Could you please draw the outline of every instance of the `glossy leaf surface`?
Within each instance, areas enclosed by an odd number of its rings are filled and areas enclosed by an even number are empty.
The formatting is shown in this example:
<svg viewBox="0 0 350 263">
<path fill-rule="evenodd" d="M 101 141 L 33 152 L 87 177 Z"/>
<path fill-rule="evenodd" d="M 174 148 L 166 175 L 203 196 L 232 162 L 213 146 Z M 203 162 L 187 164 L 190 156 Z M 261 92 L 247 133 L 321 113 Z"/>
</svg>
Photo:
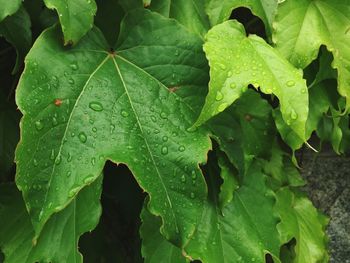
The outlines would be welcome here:
<svg viewBox="0 0 350 263">
<path fill-rule="evenodd" d="M 167 89 L 168 85 L 180 85 L 189 81 L 200 86 L 206 83 L 205 70 L 205 59 L 201 49 L 201 39 L 183 29 L 177 22 L 145 10 L 139 10 L 132 13 L 125 19 L 115 52 L 108 52 L 108 47 L 99 31 L 95 28 L 75 47 L 68 49 L 62 47 L 58 40 L 60 36 L 57 27 L 48 30 L 38 38 L 34 47 L 26 58 L 26 67 L 21 79 L 17 94 L 17 102 L 24 115 L 22 122 L 22 140 L 16 155 L 18 169 L 17 184 L 23 192 L 37 234 L 39 234 L 45 223 L 54 213 L 63 209 L 82 188 L 97 178 L 107 159 L 117 163 L 125 163 L 133 173 L 141 187 L 150 194 L 150 210 L 153 214 L 162 216 L 164 224 L 162 231 L 166 238 L 179 245 L 185 243 L 194 230 L 206 196 L 206 186 L 198 164 L 205 162 L 210 143 L 206 131 L 202 129 L 192 132 L 187 131 L 197 115 L 180 97 Z M 178 32 L 170 37 L 162 37 L 166 30 Z"/>
<path fill-rule="evenodd" d="M 275 94 L 279 100 L 281 107 L 281 111 L 283 118 L 290 126 L 301 138 L 305 138 L 305 124 L 308 114 L 308 94 L 306 84 L 302 77 L 301 73 L 295 68 L 262 39 L 254 35 L 246 37 L 244 27 L 236 21 L 229 21 L 216 26 L 207 33 L 205 46 L 204 47 L 210 66 L 210 75 L 209 92 L 203 109 L 200 116 L 194 125 L 197 126 L 203 123 L 212 117 L 223 111 L 243 94 L 246 90 L 248 84 L 252 84 L 256 88 L 260 87 L 261 91 L 266 94 Z"/>
<path fill-rule="evenodd" d="M 48 8 L 56 10 L 59 18 L 64 36 L 64 42 L 66 45 L 76 43 L 92 28 L 94 16 L 97 8 L 94 0 L 43 0 Z"/>
</svg>

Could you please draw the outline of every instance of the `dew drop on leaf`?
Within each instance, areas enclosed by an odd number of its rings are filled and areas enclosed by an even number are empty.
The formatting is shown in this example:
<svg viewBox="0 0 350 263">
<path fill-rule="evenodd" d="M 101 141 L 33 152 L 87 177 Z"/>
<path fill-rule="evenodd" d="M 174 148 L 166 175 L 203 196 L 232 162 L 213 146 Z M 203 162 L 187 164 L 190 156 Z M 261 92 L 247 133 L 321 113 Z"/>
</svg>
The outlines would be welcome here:
<svg viewBox="0 0 350 263">
<path fill-rule="evenodd" d="M 180 152 L 184 152 L 185 150 L 185 146 L 181 145 L 180 145 L 178 149 Z"/>
<path fill-rule="evenodd" d="M 44 126 L 43 122 L 41 121 L 36 121 L 35 124 L 36 129 L 38 130 L 42 130 Z"/>
<path fill-rule="evenodd" d="M 296 120 L 298 117 L 297 113 L 292 109 L 290 116 L 292 120 Z"/>
<path fill-rule="evenodd" d="M 222 104 L 221 103 L 217 109 L 219 113 L 220 112 L 221 112 L 225 110 L 228 105 L 227 103 L 223 103 Z"/>
<path fill-rule="evenodd" d="M 235 83 L 231 83 L 230 86 L 231 89 L 235 89 L 236 88 L 236 84 Z"/>
<path fill-rule="evenodd" d="M 128 117 L 129 115 L 129 113 L 127 111 L 123 110 L 121 112 L 122 117 Z"/>
<path fill-rule="evenodd" d="M 292 87 L 295 86 L 295 81 L 291 80 L 289 82 L 288 80 L 286 84 L 288 87 Z"/>
<path fill-rule="evenodd" d="M 182 175 L 181 178 L 181 182 L 184 183 L 186 182 L 186 178 L 185 175 Z"/>
<path fill-rule="evenodd" d="M 77 70 L 78 68 L 77 64 L 73 63 L 70 65 L 70 66 L 72 70 Z"/>
<path fill-rule="evenodd" d="M 191 192 L 190 195 L 190 196 L 193 200 L 195 197 L 195 193 Z"/>
<path fill-rule="evenodd" d="M 216 96 L 216 100 L 219 101 L 223 99 L 223 94 L 219 91 L 217 91 Z"/>
<path fill-rule="evenodd" d="M 84 143 L 87 141 L 87 137 L 85 133 L 84 132 L 80 132 L 82 133 L 79 133 L 78 137 L 81 142 Z"/>
<path fill-rule="evenodd" d="M 89 107 L 93 110 L 98 112 L 103 111 L 103 107 L 101 103 L 97 102 L 90 102 L 89 105 Z"/>
<path fill-rule="evenodd" d="M 168 154 L 168 147 L 164 146 L 163 146 L 161 150 L 161 153 L 164 155 Z"/>
</svg>

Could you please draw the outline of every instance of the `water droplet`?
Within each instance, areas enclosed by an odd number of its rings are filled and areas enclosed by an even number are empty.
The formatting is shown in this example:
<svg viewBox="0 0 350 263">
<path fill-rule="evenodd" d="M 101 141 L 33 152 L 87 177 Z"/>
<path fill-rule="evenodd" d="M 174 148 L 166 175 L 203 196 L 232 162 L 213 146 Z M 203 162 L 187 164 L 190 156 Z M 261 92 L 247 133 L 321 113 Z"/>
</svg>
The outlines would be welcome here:
<svg viewBox="0 0 350 263">
<path fill-rule="evenodd" d="M 291 80 L 287 81 L 286 85 L 289 87 L 291 87 L 295 86 L 295 81 Z"/>
<path fill-rule="evenodd" d="M 83 180 L 84 184 L 88 184 L 92 183 L 95 179 L 94 176 L 90 176 L 88 177 Z"/>
<path fill-rule="evenodd" d="M 167 136 L 163 136 L 162 140 L 164 141 L 162 142 L 167 142 L 168 141 L 168 137 Z"/>
<path fill-rule="evenodd" d="M 111 124 L 110 127 L 110 133 L 112 134 L 113 133 L 115 129 L 115 125 L 113 124 Z"/>
<path fill-rule="evenodd" d="M 221 68 L 219 69 L 226 70 L 226 66 L 223 64 L 219 64 L 217 65 Z"/>
<path fill-rule="evenodd" d="M 128 117 L 129 115 L 129 113 L 127 111 L 123 110 L 121 112 L 122 117 Z"/>
<path fill-rule="evenodd" d="M 236 84 L 235 83 L 231 83 L 230 86 L 231 89 L 235 89 L 236 88 Z"/>
<path fill-rule="evenodd" d="M 96 159 L 94 157 L 91 159 L 91 163 L 94 167 L 96 163 Z"/>
<path fill-rule="evenodd" d="M 53 127 L 54 125 L 55 127 L 58 123 L 57 118 L 53 117 L 52 120 Z"/>
<path fill-rule="evenodd" d="M 73 188 L 69 191 L 68 196 L 71 198 L 72 197 L 79 191 L 80 187 L 77 187 Z"/>
<path fill-rule="evenodd" d="M 43 122 L 41 121 L 36 121 L 35 124 L 36 129 L 38 130 L 42 130 L 44 126 Z"/>
<path fill-rule="evenodd" d="M 90 102 L 89 107 L 93 110 L 98 112 L 103 111 L 104 108 L 103 107 L 101 103 L 97 102 Z"/>
<path fill-rule="evenodd" d="M 181 145 L 180 145 L 178 149 L 180 152 L 186 151 L 185 150 L 185 146 Z"/>
<path fill-rule="evenodd" d="M 168 147 L 164 146 L 163 146 L 161 150 L 161 153 L 164 155 L 168 154 Z"/>
<path fill-rule="evenodd" d="M 190 195 L 190 196 L 193 200 L 195 197 L 195 193 L 191 192 Z"/>
<path fill-rule="evenodd" d="M 56 157 L 55 162 L 55 164 L 58 165 L 61 163 L 61 155 L 60 154 Z"/>
<path fill-rule="evenodd" d="M 292 109 L 290 116 L 292 120 L 296 120 L 298 118 L 298 114 L 295 112 L 296 111 Z"/>
<path fill-rule="evenodd" d="M 53 148 L 51 151 L 50 158 L 51 160 L 55 160 L 55 151 Z"/>
<path fill-rule="evenodd" d="M 35 167 L 38 166 L 38 161 L 35 159 L 33 159 L 33 163 Z"/>
<path fill-rule="evenodd" d="M 68 177 L 70 177 L 72 173 L 71 171 L 68 171 L 66 175 Z"/>
<path fill-rule="evenodd" d="M 217 91 L 216 96 L 216 100 L 219 101 L 223 99 L 223 94 L 219 91 Z"/>
<path fill-rule="evenodd" d="M 301 91 L 302 94 L 306 93 L 307 89 L 306 88 L 302 88 Z"/>
<path fill-rule="evenodd" d="M 69 84 L 73 85 L 74 83 L 74 81 L 71 77 L 68 81 Z"/>
<path fill-rule="evenodd" d="M 222 105 L 221 103 L 217 109 L 218 112 L 222 112 L 223 111 L 227 108 L 228 104 L 226 103 L 222 103 Z"/>
<path fill-rule="evenodd" d="M 70 162 L 72 161 L 72 157 L 70 153 L 68 153 L 67 161 Z"/>
<path fill-rule="evenodd" d="M 79 133 L 78 137 L 81 142 L 84 143 L 87 141 L 87 137 L 85 133 L 84 132 L 80 132 L 82 133 Z"/>
<path fill-rule="evenodd" d="M 186 182 L 186 178 L 185 175 L 182 175 L 181 178 L 181 182 L 184 183 Z"/>
<path fill-rule="evenodd" d="M 151 117 L 151 120 L 154 122 L 156 122 L 156 118 L 153 114 Z"/>
<path fill-rule="evenodd" d="M 195 171 L 194 170 L 190 173 L 193 174 L 191 176 L 194 181 L 197 177 L 197 175 Z"/>
<path fill-rule="evenodd" d="M 93 132 L 97 132 L 97 128 L 95 127 L 93 127 L 92 130 Z"/>
<path fill-rule="evenodd" d="M 232 76 L 233 72 L 232 74 L 232 71 L 228 71 L 227 76 L 228 78 Z"/>
<path fill-rule="evenodd" d="M 163 119 L 167 119 L 167 114 L 165 112 L 161 112 L 160 117 Z"/>
<path fill-rule="evenodd" d="M 74 63 L 73 62 L 70 66 L 72 70 L 77 70 L 78 69 L 78 65 Z"/>
</svg>

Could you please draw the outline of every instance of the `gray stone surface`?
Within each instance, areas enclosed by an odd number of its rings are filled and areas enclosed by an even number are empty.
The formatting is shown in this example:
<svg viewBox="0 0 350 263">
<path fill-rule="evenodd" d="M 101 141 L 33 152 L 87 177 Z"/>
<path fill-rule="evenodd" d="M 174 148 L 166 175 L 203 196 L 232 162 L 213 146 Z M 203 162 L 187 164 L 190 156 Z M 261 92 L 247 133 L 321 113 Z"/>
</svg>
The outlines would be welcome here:
<svg viewBox="0 0 350 263">
<path fill-rule="evenodd" d="M 302 174 L 308 183 L 306 190 L 314 204 L 318 208 L 330 218 L 330 222 L 327 230 L 329 238 L 329 249 L 331 258 L 330 263 L 350 263 L 350 157 L 341 157 L 330 151 L 323 152 L 318 154 L 313 153 L 308 150 L 304 150 L 299 157 Z"/>
</svg>

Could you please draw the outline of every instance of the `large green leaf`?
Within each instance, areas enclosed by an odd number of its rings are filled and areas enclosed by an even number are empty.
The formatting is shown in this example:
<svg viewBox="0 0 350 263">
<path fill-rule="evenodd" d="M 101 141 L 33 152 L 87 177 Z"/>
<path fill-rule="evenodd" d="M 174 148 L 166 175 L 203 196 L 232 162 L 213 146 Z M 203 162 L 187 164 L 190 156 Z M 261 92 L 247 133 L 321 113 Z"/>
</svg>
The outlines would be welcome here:
<svg viewBox="0 0 350 263">
<path fill-rule="evenodd" d="M 308 94 L 305 81 L 302 77 L 301 72 L 296 69 L 276 51 L 262 39 L 254 35 L 247 37 L 243 26 L 236 21 L 227 21 L 215 27 L 209 31 L 206 37 L 207 41 L 204 46 L 205 51 L 210 65 L 210 77 L 209 92 L 202 112 L 195 124 L 197 126 L 203 123 L 215 115 L 223 111 L 244 93 L 248 84 L 252 84 L 256 88 L 260 87 L 261 91 L 267 94 L 275 94 L 278 98 L 280 102 L 281 111 L 283 118 L 290 126 L 301 138 L 305 138 L 305 124 L 308 113 Z"/>
<path fill-rule="evenodd" d="M 62 211 L 56 214 L 48 221 L 43 230 L 38 240 L 32 240 L 35 234 L 25 207 L 22 197 L 19 192 L 13 184 L 5 184 L 0 186 L 0 224 L 5 227 L 0 228 L 0 246 L 5 255 L 5 263 L 10 263 L 57 262 L 82 263 L 82 256 L 77 249 L 79 237 L 85 232 L 93 230 L 97 224 L 101 213 L 100 198 L 101 192 L 102 176 L 91 185 L 83 189 L 72 203 Z"/>
<path fill-rule="evenodd" d="M 10 0 L 12 1 L 6 0 L 1 0 L 0 3 L 1 8 L 0 9 L 0 22 L 6 17 L 11 15 L 17 12 L 18 9 L 20 8 L 22 0 Z"/>
<path fill-rule="evenodd" d="M 17 56 L 16 64 L 13 72 L 18 71 L 23 62 L 24 57 L 27 53 L 31 46 L 32 42 L 31 23 L 29 15 L 22 6 L 16 13 L 10 16 L 3 20 L 0 24 L 0 36 L 2 36 L 10 43 L 16 48 Z"/>
<path fill-rule="evenodd" d="M 278 231 L 279 231 L 282 243 L 287 243 L 294 238 L 296 239 L 295 252 L 295 256 L 292 262 L 297 263 L 306 263 L 327 262 L 328 254 L 327 255 L 326 243 L 325 228 L 328 220 L 321 214 L 320 214 L 308 199 L 300 193 L 296 192 L 297 193 L 292 192 L 289 188 L 284 188 L 276 193 L 276 198 L 277 200 L 275 210 L 280 215 L 281 221 L 278 225 Z"/>
<path fill-rule="evenodd" d="M 209 20 L 205 11 L 205 0 L 152 0 L 148 7 L 149 8 L 154 11 L 156 11 L 167 17 L 173 18 L 177 20 L 191 31 L 203 36 L 205 35 L 209 28 Z"/>
<path fill-rule="evenodd" d="M 17 184 L 23 192 L 37 235 L 52 214 L 63 209 L 78 192 L 98 176 L 107 160 L 127 164 L 141 186 L 150 196 L 150 212 L 163 218 L 162 233 L 175 244 L 183 244 L 193 232 L 206 197 L 206 186 L 198 164 L 205 162 L 210 143 L 207 132 L 202 129 L 192 132 L 187 131 L 197 115 L 184 101 L 167 87 L 173 85 L 178 86 L 191 84 L 198 87 L 206 84 L 206 61 L 201 49 L 202 43 L 200 38 L 186 30 L 174 20 L 164 18 L 160 15 L 146 10 L 139 10 L 129 13 L 123 23 L 116 51 L 108 52 L 109 48 L 100 32 L 95 28 L 74 47 L 69 49 L 62 47 L 60 43 L 60 33 L 57 27 L 49 29 L 40 36 L 26 58 L 26 66 L 17 91 L 17 103 L 24 116 L 22 120 L 22 139 L 16 153 L 16 159 L 18 167 Z"/>
<path fill-rule="evenodd" d="M 142 226 L 140 228 L 140 235 L 142 239 L 142 254 L 146 263 L 185 263 L 186 261 L 182 254 L 181 249 L 172 244 L 165 239 L 161 234 L 159 230 L 161 226 L 161 219 L 154 216 L 149 212 L 147 208 L 148 200 L 146 200 L 145 205 L 142 210 L 141 215 Z"/>
<path fill-rule="evenodd" d="M 338 70 L 338 90 L 341 95 L 347 98 L 347 109 L 350 105 L 350 90 L 349 86 L 350 80 L 350 69 L 349 65 L 350 57 L 350 32 L 349 28 L 350 18 L 350 0 L 334 0 L 330 1 L 324 0 L 296 0 L 294 1 L 285 1 L 279 5 L 275 23 L 274 24 L 275 31 L 274 36 L 274 41 L 278 50 L 292 63 L 298 67 L 304 68 L 317 58 L 318 52 L 321 45 L 326 45 L 329 51 L 333 53 L 334 58 L 332 66 Z"/>
<path fill-rule="evenodd" d="M 221 23 L 229 19 L 230 16 L 233 9 L 240 7 L 245 7 L 251 9 L 252 12 L 263 20 L 268 35 L 272 35 L 272 25 L 274 17 L 276 12 L 277 6 L 277 0 L 207 0 L 207 12 L 209 16 L 211 24 L 213 26 Z"/>
<path fill-rule="evenodd" d="M 192 258 L 199 259 L 204 263 L 223 262 L 250 262 L 265 263 L 265 254 L 269 253 L 273 256 L 278 258 L 280 243 L 276 226 L 278 222 L 278 218 L 274 216 L 273 209 L 275 201 L 270 190 L 267 187 L 265 183 L 266 177 L 260 170 L 255 162 L 247 172 L 239 189 L 234 192 L 233 200 L 224 207 L 221 212 L 217 198 L 218 192 L 218 174 L 211 172 L 208 179 L 209 194 L 209 198 L 201 218 L 201 222 L 190 242 L 185 248 L 186 253 Z"/>
<path fill-rule="evenodd" d="M 93 20 L 97 9 L 96 4 L 94 0 L 44 0 L 47 7 L 51 9 L 56 9 L 61 25 L 64 36 L 64 42 L 66 45 L 76 43 L 93 27 Z"/>
</svg>

